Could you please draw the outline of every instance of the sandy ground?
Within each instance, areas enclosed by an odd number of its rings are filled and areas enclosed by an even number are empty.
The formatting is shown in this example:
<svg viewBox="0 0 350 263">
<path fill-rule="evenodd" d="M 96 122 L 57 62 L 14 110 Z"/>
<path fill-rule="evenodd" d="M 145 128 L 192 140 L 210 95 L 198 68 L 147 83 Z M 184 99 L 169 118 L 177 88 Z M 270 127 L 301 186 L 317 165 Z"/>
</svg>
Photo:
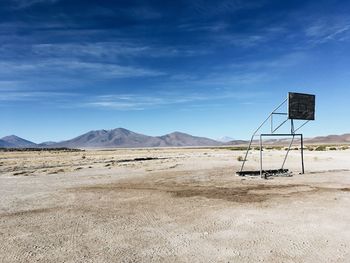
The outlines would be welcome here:
<svg viewBox="0 0 350 263">
<path fill-rule="evenodd" d="M 275 177 L 268 180 L 238 177 L 233 174 L 241 164 L 236 158 L 244 152 L 221 149 L 148 149 L 74 152 L 69 153 L 49 152 L 0 153 L 0 262 L 350 262 L 350 150 L 317 152 L 305 152 L 306 174 L 300 176 L 300 157 L 298 151 L 292 151 L 286 166 L 294 172 L 294 177 Z M 264 168 L 279 168 L 283 160 L 284 151 L 264 151 Z M 258 151 L 249 155 L 247 168 L 258 169 Z"/>
</svg>

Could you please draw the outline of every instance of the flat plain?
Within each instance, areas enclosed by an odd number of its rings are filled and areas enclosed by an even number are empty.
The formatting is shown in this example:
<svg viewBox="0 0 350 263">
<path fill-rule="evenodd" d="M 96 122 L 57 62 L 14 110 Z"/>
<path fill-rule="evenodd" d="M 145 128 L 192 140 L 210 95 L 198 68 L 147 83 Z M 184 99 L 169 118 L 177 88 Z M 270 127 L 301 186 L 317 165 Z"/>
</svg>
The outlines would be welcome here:
<svg viewBox="0 0 350 263">
<path fill-rule="evenodd" d="M 300 174 L 300 155 L 298 151 L 292 150 L 286 165 L 293 173 L 293 177 L 271 177 L 267 180 L 254 177 L 239 177 L 235 175 L 241 164 L 238 158 L 244 152 L 217 148 L 166 148 L 162 149 L 137 149 L 89 150 L 78 152 L 45 151 L 33 152 L 0 152 L 0 262 L 350 262 L 350 150 L 324 151 L 305 151 L 305 174 Z M 264 155 L 264 168 L 280 168 L 285 150 L 265 150 Z M 260 152 L 254 151 L 248 156 L 247 169 L 258 169 Z"/>
</svg>

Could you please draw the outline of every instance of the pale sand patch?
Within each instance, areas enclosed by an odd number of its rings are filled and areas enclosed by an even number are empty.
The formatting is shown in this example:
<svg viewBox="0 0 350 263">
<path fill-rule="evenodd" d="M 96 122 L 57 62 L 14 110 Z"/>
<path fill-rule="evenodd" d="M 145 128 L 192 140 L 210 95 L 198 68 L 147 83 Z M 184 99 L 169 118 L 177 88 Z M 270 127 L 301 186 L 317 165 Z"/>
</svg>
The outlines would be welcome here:
<svg viewBox="0 0 350 263">
<path fill-rule="evenodd" d="M 350 151 L 305 152 L 306 175 L 300 175 L 300 154 L 296 151 L 292 151 L 286 166 L 294 172 L 294 177 L 263 180 L 256 178 L 242 178 L 234 175 L 241 164 L 236 158 L 244 153 L 221 149 L 121 149 L 119 150 L 75 152 L 46 152 L 0 153 L 0 262 L 260 262 L 348 262 L 350 254 L 350 230 L 348 226 L 350 219 Z M 283 151 L 264 151 L 265 168 L 279 168 L 283 160 Z M 258 151 L 248 156 L 247 169 L 258 169 Z"/>
</svg>

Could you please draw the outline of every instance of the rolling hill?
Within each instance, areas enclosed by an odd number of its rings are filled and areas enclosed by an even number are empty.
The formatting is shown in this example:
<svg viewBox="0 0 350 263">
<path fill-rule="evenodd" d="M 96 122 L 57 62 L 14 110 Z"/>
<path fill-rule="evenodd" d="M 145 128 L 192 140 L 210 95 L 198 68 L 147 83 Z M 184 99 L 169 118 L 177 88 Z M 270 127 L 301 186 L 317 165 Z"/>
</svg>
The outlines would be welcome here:
<svg viewBox="0 0 350 263">
<path fill-rule="evenodd" d="M 206 138 L 193 136 L 185 133 L 176 132 L 162 136 L 154 137 L 133 132 L 123 128 L 118 128 L 111 130 L 101 130 L 91 131 L 69 140 L 50 145 L 50 147 L 58 147 L 81 148 L 126 148 L 149 147 L 165 147 L 188 146 L 212 146 L 219 145 L 222 143 Z"/>
<path fill-rule="evenodd" d="M 309 143 L 318 143 L 323 144 L 342 143 L 350 143 L 350 133 L 346 133 L 348 134 L 336 135 L 320 136 L 309 139 L 306 139 L 306 142 Z"/>
<path fill-rule="evenodd" d="M 158 137 L 155 137 L 159 139 L 163 142 L 164 146 L 179 146 L 177 147 L 184 146 L 214 146 L 221 145 L 221 143 L 217 141 L 210 139 L 202 137 L 198 137 L 183 133 L 179 132 L 176 132 L 162 136 Z"/>
<path fill-rule="evenodd" d="M 37 144 L 19 137 L 15 135 L 9 135 L 11 136 L 6 136 L 0 139 L 0 147 L 5 147 L 22 148 L 26 148 L 37 147 Z"/>
</svg>

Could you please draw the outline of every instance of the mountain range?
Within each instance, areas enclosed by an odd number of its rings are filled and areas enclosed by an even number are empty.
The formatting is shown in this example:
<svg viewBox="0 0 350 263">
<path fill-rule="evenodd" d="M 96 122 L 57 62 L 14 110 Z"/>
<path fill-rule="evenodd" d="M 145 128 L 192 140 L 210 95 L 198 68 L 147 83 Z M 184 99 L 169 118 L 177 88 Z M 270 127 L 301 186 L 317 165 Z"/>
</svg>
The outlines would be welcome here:
<svg viewBox="0 0 350 263">
<path fill-rule="evenodd" d="M 123 128 L 116 128 L 118 129 L 106 130 L 101 130 L 91 131 L 69 140 L 58 142 L 46 142 L 38 144 L 28 141 L 14 135 L 4 137 L 0 139 L 0 147 L 9 148 L 30 148 L 34 147 L 45 148 L 58 148 L 62 147 L 73 148 L 131 148 L 154 147 L 174 147 L 197 146 L 218 146 L 222 144 L 218 141 L 202 137 L 198 137 L 179 132 L 175 132 L 161 136 L 149 136 L 133 132 Z"/>
<path fill-rule="evenodd" d="M 162 136 L 153 137 L 137 133 L 121 128 L 110 130 L 103 130 L 91 131 L 75 138 L 65 141 L 50 145 L 50 147 L 86 148 L 113 148 L 117 147 L 126 148 L 151 147 L 166 147 L 189 146 L 212 146 L 219 145 L 219 142 L 206 138 L 192 136 L 184 133 L 176 132 Z"/>
<path fill-rule="evenodd" d="M 350 143 L 350 133 L 346 133 L 348 134 L 338 135 L 319 136 L 307 140 L 308 143 L 330 143 L 328 144 L 336 143 L 340 143 L 338 142 L 345 143 Z"/>
<path fill-rule="evenodd" d="M 206 146 L 239 145 L 243 145 L 248 143 L 248 141 L 242 140 L 235 140 L 227 142 L 223 142 L 203 137 L 199 137 L 179 132 L 175 132 L 161 136 L 149 136 L 133 132 L 123 128 L 116 128 L 118 129 L 106 130 L 101 130 L 91 131 L 69 140 L 58 142 L 45 142 L 37 144 L 14 135 L 7 136 L 0 139 L 0 148 L 58 148 L 62 147 L 73 148 L 131 148 L 154 147 L 171 147 Z M 350 134 L 344 134 L 342 135 L 336 135 L 322 136 L 305 139 L 305 143 L 331 144 L 332 143 L 350 143 Z M 288 143 L 288 139 L 280 139 L 278 140 L 272 139 L 263 141 L 266 144 L 284 144 Z"/>
</svg>

